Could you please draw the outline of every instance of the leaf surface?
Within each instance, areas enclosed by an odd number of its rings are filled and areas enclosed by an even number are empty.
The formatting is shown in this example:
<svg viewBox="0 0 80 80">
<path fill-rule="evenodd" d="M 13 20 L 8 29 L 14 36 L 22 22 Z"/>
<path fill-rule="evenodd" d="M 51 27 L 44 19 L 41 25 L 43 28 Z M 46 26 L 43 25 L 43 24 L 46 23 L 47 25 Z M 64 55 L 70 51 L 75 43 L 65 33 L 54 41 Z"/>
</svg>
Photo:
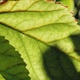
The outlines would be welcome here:
<svg viewBox="0 0 80 80">
<path fill-rule="evenodd" d="M 75 19 L 73 18 L 71 13 L 69 13 L 65 7 L 59 4 L 55 4 L 55 2 L 48 2 L 41 0 L 31 0 L 30 3 L 29 0 L 21 0 L 19 1 L 10 1 L 0 6 L 0 34 L 1 36 L 5 36 L 6 39 L 9 40 L 10 44 L 21 54 L 21 56 L 27 65 L 26 67 L 29 71 L 30 72 L 29 76 L 31 77 L 31 80 L 64 80 L 65 77 L 65 80 L 78 80 L 80 79 L 79 75 L 80 67 L 80 62 L 78 52 L 76 52 L 74 48 L 78 45 L 75 45 L 74 45 L 73 41 L 77 44 L 75 38 L 76 37 L 72 34 L 74 33 L 80 29 L 76 22 L 75 23 Z M 14 6 L 9 4 L 13 3 L 14 5 Z M 10 7 L 7 6 L 9 5 Z M 29 5 L 26 5 L 27 4 Z M 79 40 L 79 37 L 78 38 Z"/>
</svg>

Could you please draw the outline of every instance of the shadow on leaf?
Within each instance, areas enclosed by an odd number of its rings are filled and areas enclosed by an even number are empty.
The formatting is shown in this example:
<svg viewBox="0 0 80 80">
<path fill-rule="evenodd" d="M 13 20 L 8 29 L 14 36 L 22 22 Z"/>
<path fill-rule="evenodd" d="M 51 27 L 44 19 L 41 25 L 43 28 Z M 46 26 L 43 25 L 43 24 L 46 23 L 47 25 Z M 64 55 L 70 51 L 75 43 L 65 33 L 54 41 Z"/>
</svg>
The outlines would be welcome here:
<svg viewBox="0 0 80 80">
<path fill-rule="evenodd" d="M 71 36 L 71 39 L 73 43 L 75 48 L 74 47 L 74 51 L 78 53 L 79 57 L 80 55 L 80 33 L 79 35 L 75 35 Z"/>
<path fill-rule="evenodd" d="M 46 51 L 43 56 L 45 66 L 44 64 L 44 66 L 47 72 L 47 73 L 51 78 L 51 80 L 80 80 L 80 76 L 78 72 L 77 74 L 77 72 L 69 56 L 68 56 L 64 53 L 58 49 L 54 47 L 52 47 Z"/>
</svg>

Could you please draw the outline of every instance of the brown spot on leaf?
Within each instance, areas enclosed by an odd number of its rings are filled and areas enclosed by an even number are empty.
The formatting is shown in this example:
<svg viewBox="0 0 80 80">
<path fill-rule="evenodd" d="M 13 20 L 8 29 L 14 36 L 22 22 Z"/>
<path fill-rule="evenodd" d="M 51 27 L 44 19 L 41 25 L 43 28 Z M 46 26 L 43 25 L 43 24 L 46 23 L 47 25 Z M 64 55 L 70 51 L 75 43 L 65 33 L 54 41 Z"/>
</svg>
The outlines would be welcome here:
<svg viewBox="0 0 80 80">
<path fill-rule="evenodd" d="M 0 0 L 0 5 L 5 3 L 7 0 Z"/>
</svg>

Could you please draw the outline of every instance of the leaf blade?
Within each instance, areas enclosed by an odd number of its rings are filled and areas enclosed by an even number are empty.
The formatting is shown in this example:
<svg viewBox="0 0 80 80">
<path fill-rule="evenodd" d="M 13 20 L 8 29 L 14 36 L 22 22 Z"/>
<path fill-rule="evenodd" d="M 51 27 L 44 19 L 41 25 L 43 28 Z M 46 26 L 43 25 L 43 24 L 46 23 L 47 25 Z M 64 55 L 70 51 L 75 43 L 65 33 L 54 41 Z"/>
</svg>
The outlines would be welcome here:
<svg viewBox="0 0 80 80">
<path fill-rule="evenodd" d="M 42 0 L 42 1 L 34 3 L 34 4 L 29 7 L 31 8 L 29 8 L 23 12 L 19 11 L 15 12 L 15 9 L 12 13 L 11 11 L 7 13 L 1 13 L 0 16 L 0 35 L 5 36 L 6 39 L 9 40 L 11 45 L 15 47 L 17 51 L 21 54 L 21 56 L 24 60 L 27 65 L 28 63 L 28 66 L 27 67 L 30 72 L 30 74 L 29 74 L 32 80 L 52 80 L 50 79 L 55 78 L 56 80 L 56 76 L 54 76 L 59 74 L 57 73 L 55 75 L 55 68 L 53 67 L 58 66 L 54 64 L 52 67 L 52 68 L 50 67 L 49 66 L 48 61 L 45 59 L 46 60 L 45 65 L 47 62 L 47 64 L 49 71 L 50 75 L 48 74 L 48 70 L 45 69 L 44 64 L 44 60 L 43 55 L 45 54 L 46 50 L 50 49 L 50 51 L 52 50 L 51 44 L 53 46 L 55 45 L 59 46 L 55 42 L 58 40 L 62 40 L 68 37 L 73 33 L 79 29 L 80 29 L 78 25 L 76 25 L 76 23 L 74 19 L 70 13 L 66 10 L 66 8 L 60 5 L 54 3 L 49 3 L 45 2 Z M 57 77 L 60 79 L 65 77 L 61 75 L 60 75 Z M 45 3 L 46 7 L 43 8 L 39 6 L 45 6 L 44 5 Z M 60 52 L 58 53 L 63 53 L 61 48 L 61 51 L 57 50 Z M 42 48 L 44 49 L 41 49 L 40 44 L 42 44 Z M 77 74 L 77 73 L 74 68 L 73 68 L 75 72 L 73 72 Z M 63 70 L 61 74 L 64 74 L 64 70 Z M 54 48 L 53 53 L 56 53 Z M 57 72 L 59 72 L 60 68 L 58 70 L 56 69 Z M 49 42 L 53 42 L 53 43 L 55 44 L 54 45 L 51 43 Z M 72 79 L 72 78 L 73 75 L 69 77 Z M 59 57 L 57 54 L 56 58 Z M 52 71 L 51 72 L 50 68 L 52 69 Z M 14 37 L 13 39 L 13 35 L 14 33 Z M 67 75 L 65 72 L 65 76 Z M 21 24 L 19 23 L 24 22 Z M 35 7 L 37 7 L 38 5 L 38 8 Z M 56 13 L 58 12 L 59 14 Z M 27 20 L 24 19 L 26 18 Z M 60 62 L 56 63 L 57 64 Z M 47 5 L 48 3 L 48 7 Z M 51 6 L 49 5 L 51 4 Z M 33 53 L 34 51 L 34 55 Z M 54 60 L 56 60 L 55 58 Z M 58 6 L 60 7 L 57 7 Z M 72 19 L 69 19 L 70 18 Z M 27 21 L 28 20 L 30 21 Z M 68 31 L 65 31 L 66 30 Z"/>
</svg>

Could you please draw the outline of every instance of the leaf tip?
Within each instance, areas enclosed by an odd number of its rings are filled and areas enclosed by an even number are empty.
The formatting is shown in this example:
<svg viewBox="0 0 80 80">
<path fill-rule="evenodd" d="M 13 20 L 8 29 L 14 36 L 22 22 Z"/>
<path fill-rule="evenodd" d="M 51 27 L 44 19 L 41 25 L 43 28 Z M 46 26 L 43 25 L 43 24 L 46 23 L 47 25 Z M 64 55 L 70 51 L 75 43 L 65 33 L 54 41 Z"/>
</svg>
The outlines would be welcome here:
<svg viewBox="0 0 80 80">
<path fill-rule="evenodd" d="M 72 14 L 74 14 L 74 12 L 69 12 Z"/>
<path fill-rule="evenodd" d="M 74 20 L 77 22 L 80 20 L 76 19 Z"/>
<path fill-rule="evenodd" d="M 59 2 L 55 2 L 55 4 L 62 4 Z"/>
</svg>

